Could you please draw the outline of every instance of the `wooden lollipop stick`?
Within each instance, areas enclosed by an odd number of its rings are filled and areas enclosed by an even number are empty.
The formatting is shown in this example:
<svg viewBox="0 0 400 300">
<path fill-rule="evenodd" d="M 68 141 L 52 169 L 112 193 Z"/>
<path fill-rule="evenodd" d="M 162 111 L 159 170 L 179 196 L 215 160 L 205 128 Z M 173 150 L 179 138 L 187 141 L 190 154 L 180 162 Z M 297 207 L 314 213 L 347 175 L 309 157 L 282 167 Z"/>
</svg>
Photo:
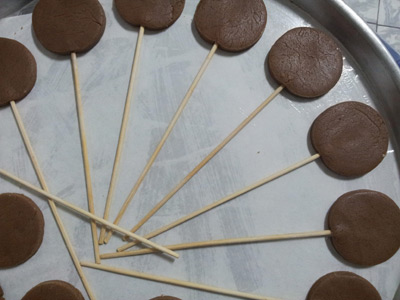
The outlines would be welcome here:
<svg viewBox="0 0 400 300">
<path fill-rule="evenodd" d="M 127 230 L 120 227 L 89 212 L 62 199 L 45 191 L 42 189 L 38 188 L 31 184 L 15 176 L 4 170 L 0 169 L 0 174 L 40 194 L 69 209 L 92 220 L 96 221 L 101 224 L 111 228 L 116 231 L 130 236 L 134 239 L 138 240 L 150 247 L 154 247 L 164 253 L 166 253 L 174 257 L 179 258 L 178 254 L 166 248 L 148 240 Z"/>
<path fill-rule="evenodd" d="M 88 205 L 90 213 L 95 214 L 94 207 L 93 194 L 88 156 L 86 136 L 84 123 L 83 112 L 83 107 L 81 98 L 80 85 L 76 53 L 71 53 L 71 58 L 73 75 L 74 85 L 76 98 L 76 102 L 78 117 L 81 142 L 82 153 L 83 159 L 87 193 Z M 91 221 L 91 227 L 93 244 L 95 256 L 95 262 L 100 263 L 99 247 L 96 223 L 93 221 Z"/>
<path fill-rule="evenodd" d="M 305 238 L 320 237 L 327 237 L 331 236 L 331 230 L 325 230 L 323 231 L 317 231 L 297 233 L 283 234 L 276 235 L 262 236 L 239 238 L 226 239 L 205 241 L 199 242 L 186 243 L 164 246 L 167 248 L 174 251 L 178 250 L 182 250 L 198 248 L 202 248 L 219 246 L 254 243 L 272 241 L 285 240 Z M 154 253 L 158 253 L 158 251 L 153 249 L 145 248 L 147 249 L 143 249 L 132 251 L 128 251 L 112 253 L 101 254 L 101 259 L 107 259 L 120 257 L 133 256 Z"/>
<path fill-rule="evenodd" d="M 78 274 L 88 295 L 89 299 L 94 300 L 96 299 L 87 279 L 80 264 L 76 253 L 72 245 L 71 241 L 64 225 L 59 214 L 55 204 L 50 198 L 48 201 L 49 205 L 59 229 Z M 40 183 L 43 189 L 47 192 L 49 192 L 49 189 L 45 180 L 41 169 L 25 128 L 23 122 L 16 105 L 14 101 L 11 101 L 11 107 L 19 129 L 29 156 Z"/>
<path fill-rule="evenodd" d="M 112 173 L 110 184 L 106 201 L 105 211 L 103 217 L 104 219 L 108 220 L 109 216 L 110 207 L 112 202 L 118 173 L 119 165 L 122 152 L 123 145 L 125 140 L 126 130 L 129 118 L 130 110 L 132 99 L 133 89 L 138 67 L 139 63 L 140 53 L 142 42 L 144 34 L 144 27 L 140 26 L 139 34 L 138 35 L 134 57 L 133 61 L 128 89 L 120 132 L 113 168 Z M 101 229 L 100 235 L 99 244 L 103 244 L 104 242 L 106 232 L 106 228 L 103 226 Z"/>
<path fill-rule="evenodd" d="M 170 192 L 136 225 L 131 229 L 131 232 L 136 232 L 146 222 L 168 201 L 203 167 L 227 144 L 252 120 L 285 88 L 281 85 L 263 102 L 234 130 L 209 154 Z"/>
<path fill-rule="evenodd" d="M 257 182 L 238 191 L 198 210 L 169 224 L 150 233 L 144 237 L 148 239 L 154 237 L 179 225 L 208 211 L 229 201 L 252 190 L 261 186 L 267 183 L 291 172 L 319 158 L 321 156 L 318 154 L 314 154 L 314 155 L 293 165 Z M 124 251 L 127 249 L 132 247 L 138 243 L 135 242 L 130 242 L 121 247 L 116 250 L 119 252 Z"/>
<path fill-rule="evenodd" d="M 181 103 L 163 136 L 159 144 L 146 165 L 134 186 L 130 192 L 114 222 L 114 224 L 119 224 L 119 223 L 127 208 L 140 186 L 150 169 L 153 164 L 166 141 L 173 129 L 184 109 L 199 82 L 201 78 L 208 66 L 210 62 L 218 47 L 217 44 L 214 44 L 202 65 L 199 71 Z M 113 231 L 110 231 L 107 236 L 105 242 L 107 243 L 111 237 Z"/>
<path fill-rule="evenodd" d="M 268 300 L 278 300 L 280 299 L 257 295 L 241 292 L 210 286 L 202 284 L 196 283 L 180 280 L 144 273 L 109 266 L 102 264 L 100 265 L 88 262 L 81 262 L 81 266 L 96 269 L 137 278 L 178 286 L 205 291 L 217 294 L 222 294 L 245 299 Z"/>
</svg>

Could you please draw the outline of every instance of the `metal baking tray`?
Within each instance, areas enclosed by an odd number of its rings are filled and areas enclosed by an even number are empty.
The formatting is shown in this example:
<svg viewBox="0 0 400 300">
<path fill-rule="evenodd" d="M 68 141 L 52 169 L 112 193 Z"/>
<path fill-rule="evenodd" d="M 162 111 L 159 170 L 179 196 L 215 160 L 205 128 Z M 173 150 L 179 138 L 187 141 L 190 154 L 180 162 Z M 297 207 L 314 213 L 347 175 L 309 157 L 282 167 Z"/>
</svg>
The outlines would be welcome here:
<svg viewBox="0 0 400 300">
<path fill-rule="evenodd" d="M 312 122 L 323 110 L 338 102 L 352 100 L 364 102 L 378 109 L 384 116 L 391 130 L 391 142 L 387 156 L 377 168 L 359 179 L 343 179 L 331 173 L 319 162 L 313 163 L 259 188 L 154 239 L 157 243 L 166 244 L 224 238 L 319 230 L 324 229 L 326 213 L 334 200 L 347 191 L 364 188 L 377 190 L 387 194 L 400 205 L 399 158 L 400 72 L 394 61 L 376 36 L 360 18 L 340 0 L 311 1 L 305 0 L 282 1 L 267 0 L 268 22 L 265 33 L 258 43 L 248 51 L 235 54 L 218 51 L 150 172 L 121 223 L 123 227 L 129 228 L 166 194 L 207 154 L 277 87 L 265 67 L 266 56 L 274 41 L 288 30 L 298 26 L 313 26 L 330 32 L 340 44 L 345 57 L 343 74 L 339 82 L 327 95 L 312 101 L 298 98 L 284 91 L 152 218 L 138 233 L 144 234 L 225 196 L 309 156 L 314 152 L 308 140 L 308 131 Z M 283 299 L 305 299 L 310 286 L 321 276 L 329 272 L 341 270 L 354 272 L 369 280 L 378 290 L 384 300 L 400 300 L 400 252 L 385 263 L 371 268 L 360 268 L 344 262 L 324 238 L 298 240 L 181 251 L 181 259 L 174 261 L 158 255 L 109 260 L 105 264 Z M 183 14 L 173 27 L 161 32 L 146 32 L 144 39 L 133 104 L 116 195 L 111 216 L 115 215 L 154 149 L 211 46 L 201 40 L 191 22 L 198 1 L 187 0 Z M 35 39 L 31 29 L 31 15 L 0 19 L 0 36 L 14 38 L 23 43 L 32 51 L 38 63 L 38 82 L 26 99 L 17 104 L 51 191 L 55 194 L 85 208 L 87 204 L 71 70 L 69 59 L 47 52 Z M 130 71 L 138 30 L 127 25 L 118 16 L 110 0 L 101 0 L 107 14 L 107 28 L 100 43 L 89 52 L 78 57 L 96 209 L 97 215 L 102 215 L 109 183 Z M 38 253 L 29 261 L 18 267 L 0 271 L 0 282 L 8 299 L 20 299 L 31 288 L 42 281 L 56 279 L 67 281 L 75 285 L 86 295 L 66 250 L 47 204 L 41 197 L 2 178 L 0 182 L 0 191 L 25 193 L 42 208 L 46 223 L 44 241 Z M 163 294 L 186 299 L 231 299 L 223 296 L 93 270 L 84 269 L 98 299 L 148 299 Z M 0 166 L 26 180 L 39 185 L 9 107 L 0 110 Z M 60 208 L 61 213 L 79 257 L 87 262 L 93 260 L 90 228 L 86 221 Z M 118 235 L 100 250 L 109 253 L 122 243 Z"/>
</svg>

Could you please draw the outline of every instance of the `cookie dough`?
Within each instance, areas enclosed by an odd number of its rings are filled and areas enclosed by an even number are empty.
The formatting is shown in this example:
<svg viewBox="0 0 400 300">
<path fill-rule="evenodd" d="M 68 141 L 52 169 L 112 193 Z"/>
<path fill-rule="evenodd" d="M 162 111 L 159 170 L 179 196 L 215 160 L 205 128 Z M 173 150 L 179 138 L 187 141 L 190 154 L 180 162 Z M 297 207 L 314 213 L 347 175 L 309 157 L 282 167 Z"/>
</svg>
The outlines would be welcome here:
<svg viewBox="0 0 400 300">
<path fill-rule="evenodd" d="M 38 250 L 43 240 L 44 228 L 44 218 L 38 206 L 29 198 L 21 194 L 14 194 L 8 193 L 0 195 L 0 268 L 10 268 L 22 264 L 34 255 Z"/>
<path fill-rule="evenodd" d="M 57 280 L 48 281 L 41 283 L 33 288 L 28 292 L 26 294 L 21 300 L 84 300 L 84 298 L 79 290 L 74 287 L 70 284 L 66 282 Z"/>
<path fill-rule="evenodd" d="M 341 76 L 343 65 L 343 60 L 342 53 L 333 39 L 325 33 L 316 29 L 305 27 L 298 27 L 287 32 L 275 42 L 270 51 L 267 59 L 269 71 L 274 79 L 292 93 L 298 96 L 308 98 L 314 98 L 325 94 L 335 86 Z"/>
<path fill-rule="evenodd" d="M 160 297 L 156 297 L 149 300 L 182 300 L 180 299 L 175 297 L 169 296 L 158 296 Z"/>
<path fill-rule="evenodd" d="M 328 217 L 328 224 L 329 228 L 332 232 L 331 240 L 336 250 L 345 260 L 358 265 L 367 266 L 371 266 L 379 264 L 389 259 L 397 252 L 400 247 L 400 210 L 394 201 L 384 194 L 379 192 L 368 190 L 356 190 L 343 195 L 334 203 L 329 212 Z"/>
<path fill-rule="evenodd" d="M 362 277 L 350 272 L 338 271 L 340 272 L 333 272 L 326 275 L 317 280 L 311 288 L 307 296 L 307 300 L 381 300 L 379 293 L 371 283 Z"/>
<path fill-rule="evenodd" d="M 4 294 L 3 291 L 0 285 L 0 300 L 6 300 L 3 298 Z"/>
<path fill-rule="evenodd" d="M 114 2 L 120 16 L 128 23 L 135 26 L 142 26 L 148 29 L 157 30 L 164 29 L 170 26 L 178 19 L 182 12 L 185 4 L 185 0 L 115 0 Z"/>
<path fill-rule="evenodd" d="M 17 101 L 22 99 L 27 96 L 34 86 L 36 81 L 37 73 L 37 68 L 35 59 L 29 50 L 23 45 L 17 41 L 5 38 L 0 38 L 0 107 L 8 105 L 12 101 Z"/>
<path fill-rule="evenodd" d="M 36 37 L 45 48 L 52 52 L 65 55 L 75 52 L 75 53 L 88 51 L 97 44 L 104 32 L 106 23 L 105 13 L 100 3 L 96 0 L 40 0 L 33 11 L 32 20 L 33 27 Z"/>
<path fill-rule="evenodd" d="M 267 18 L 267 12 L 263 0 L 201 0 L 197 7 L 194 18 L 195 25 L 201 37 L 209 43 L 216 43 L 222 49 L 235 52 L 244 50 L 254 45 L 261 37 L 266 26 Z"/>
<path fill-rule="evenodd" d="M 321 155 L 321 159 L 328 168 L 339 175 L 351 177 L 362 176 L 375 168 L 383 159 L 387 153 L 389 139 L 388 130 L 383 119 L 377 111 L 367 105 L 357 102 L 345 102 L 332 106 L 319 115 L 312 125 L 310 134 L 312 144 L 316 151 Z"/>
</svg>

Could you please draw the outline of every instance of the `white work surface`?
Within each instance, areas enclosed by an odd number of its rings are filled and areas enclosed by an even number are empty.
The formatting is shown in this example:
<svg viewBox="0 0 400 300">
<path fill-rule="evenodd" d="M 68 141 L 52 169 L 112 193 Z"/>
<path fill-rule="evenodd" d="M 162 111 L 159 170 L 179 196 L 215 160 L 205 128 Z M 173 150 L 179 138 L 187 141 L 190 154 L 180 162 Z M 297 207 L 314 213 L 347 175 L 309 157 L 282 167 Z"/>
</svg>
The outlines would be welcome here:
<svg viewBox="0 0 400 300">
<path fill-rule="evenodd" d="M 279 85 L 270 78 L 264 66 L 267 53 L 276 39 L 295 26 L 320 26 L 287 1 L 267 0 L 268 22 L 264 35 L 254 47 L 242 53 L 229 53 L 218 50 L 172 133 L 121 222 L 122 227 L 129 229 L 134 225 L 258 105 Z M 154 216 L 138 233 L 145 234 L 309 156 L 314 153 L 308 138 L 308 131 L 314 119 L 329 106 L 342 101 L 355 100 L 380 108 L 379 102 L 363 77 L 362 72 L 344 48 L 345 56 L 343 74 L 338 84 L 325 96 L 312 101 L 297 98 L 284 91 Z M 339 270 L 355 272 L 370 281 L 378 290 L 384 300 L 393 300 L 400 281 L 400 251 L 387 262 L 368 268 L 361 268 L 346 263 L 335 253 L 329 241 L 323 238 L 307 239 L 180 251 L 181 259 L 174 260 L 158 255 L 151 255 L 102 261 L 109 265 L 257 294 L 291 300 L 304 299 L 311 285 L 323 274 Z M 328 209 L 339 196 L 348 191 L 367 188 L 383 192 L 400 204 L 399 171 L 395 158 L 395 150 L 390 144 L 388 155 L 376 169 L 361 178 L 344 179 L 327 170 L 319 160 L 261 187 L 154 239 L 161 244 L 317 230 L 323 230 Z M 113 219 L 156 146 L 211 46 L 200 39 L 192 22 L 197 1 L 188 0 L 182 16 L 171 28 L 160 32 L 145 32 L 131 113 L 111 217 Z M 70 61 L 68 56 L 55 55 L 44 49 L 35 38 L 31 26 L 31 15 L 0 20 L 0 36 L 15 39 L 26 45 L 37 59 L 38 77 L 34 90 L 18 106 L 51 192 L 83 208 L 87 208 L 86 192 Z M 96 214 L 102 217 L 109 184 L 138 30 L 121 21 L 112 7 L 111 0 L 102 0 L 107 19 L 107 27 L 101 41 L 89 52 L 78 57 L 89 156 L 93 182 Z M 87 297 L 60 235 L 47 203 L 43 198 L 0 177 L 0 193 L 17 192 L 31 197 L 42 210 L 45 218 L 45 233 L 42 246 L 34 257 L 20 266 L 0 271 L 0 283 L 8 300 L 20 300 L 28 290 L 42 281 L 58 279 L 67 281 L 76 286 Z M 178 297 L 184 300 L 225 299 L 229 297 L 132 278 L 95 270 L 84 269 L 98 300 L 146 300 L 162 294 Z M 0 109 L 0 167 L 30 182 L 39 185 L 10 108 Z M 94 261 L 89 222 L 61 208 L 61 214 L 80 259 Z M 122 244 L 120 236 L 116 234 L 107 246 L 101 246 L 101 253 L 113 251 Z"/>
</svg>

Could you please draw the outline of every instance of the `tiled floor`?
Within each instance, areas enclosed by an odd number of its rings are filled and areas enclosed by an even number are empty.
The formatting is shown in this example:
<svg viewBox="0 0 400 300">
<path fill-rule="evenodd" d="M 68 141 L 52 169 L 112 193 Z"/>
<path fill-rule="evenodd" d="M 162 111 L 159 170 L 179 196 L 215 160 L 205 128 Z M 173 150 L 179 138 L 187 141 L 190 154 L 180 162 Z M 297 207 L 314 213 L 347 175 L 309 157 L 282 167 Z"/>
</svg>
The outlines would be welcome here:
<svg viewBox="0 0 400 300">
<path fill-rule="evenodd" d="M 343 0 L 347 4 L 364 19 L 376 33 L 395 49 L 398 52 L 400 52 L 400 0 Z"/>
</svg>

